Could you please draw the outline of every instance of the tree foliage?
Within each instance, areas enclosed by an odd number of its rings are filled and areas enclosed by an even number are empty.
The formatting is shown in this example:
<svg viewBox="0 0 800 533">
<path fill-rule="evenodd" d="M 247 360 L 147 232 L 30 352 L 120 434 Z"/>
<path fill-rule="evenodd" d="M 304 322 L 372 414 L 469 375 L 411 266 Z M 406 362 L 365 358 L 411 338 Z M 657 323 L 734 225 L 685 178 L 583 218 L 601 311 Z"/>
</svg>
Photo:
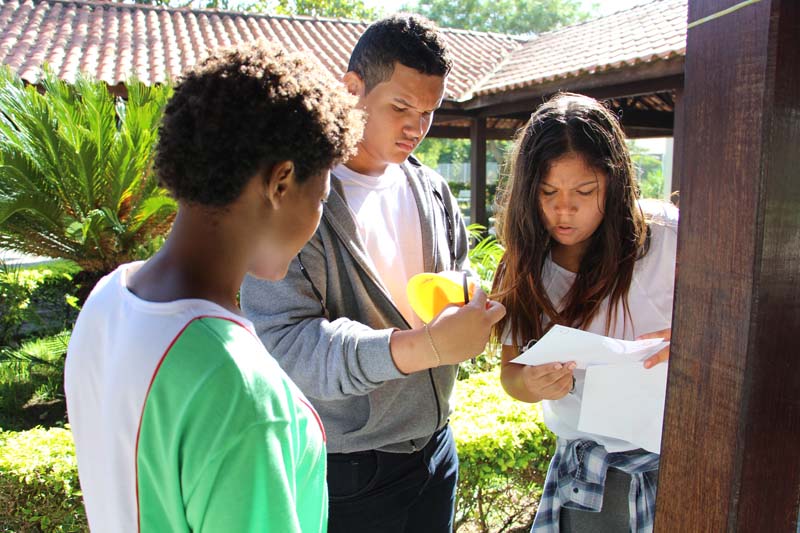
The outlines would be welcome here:
<svg viewBox="0 0 800 533">
<path fill-rule="evenodd" d="M 380 10 L 366 6 L 362 0 L 217 0 L 131 0 L 137 4 L 165 6 L 181 8 L 188 7 L 232 11 L 253 12 L 282 15 L 299 15 L 319 17 L 373 20 L 380 16 Z"/>
<path fill-rule="evenodd" d="M 362 0 L 279 0 L 275 13 L 287 15 L 301 15 L 321 17 L 372 20 L 380 16 L 376 9 L 367 7 Z"/>
<path fill-rule="evenodd" d="M 591 12 L 583 10 L 581 0 L 418 0 L 404 6 L 406 10 L 419 13 L 433 20 L 443 27 L 482 31 L 487 31 L 520 35 L 535 34 L 585 20 L 590 17 Z"/>
<path fill-rule="evenodd" d="M 33 86 L 27 86 L 6 67 L 0 70 L 0 242 L 0 248 L 17 250 L 25 253 L 72 260 L 88 273 L 102 274 L 111 271 L 118 265 L 142 257 L 142 250 L 154 237 L 168 232 L 177 204 L 158 184 L 151 163 L 161 112 L 172 89 L 162 86 L 149 87 L 137 81 L 127 83 L 128 100 L 115 99 L 109 94 L 106 84 L 81 76 L 72 85 L 57 79 L 55 74 L 45 69 L 41 82 L 42 94 Z"/>
<path fill-rule="evenodd" d="M 629 141 L 628 144 L 636 173 L 637 182 L 639 186 L 642 198 L 663 198 L 664 194 L 664 181 L 661 158 L 647 152 L 647 150 L 640 146 L 634 141 Z"/>
<path fill-rule="evenodd" d="M 426 137 L 415 149 L 414 154 L 421 162 L 435 169 L 441 163 L 463 163 L 469 161 L 470 151 L 469 139 L 450 139 Z"/>
</svg>

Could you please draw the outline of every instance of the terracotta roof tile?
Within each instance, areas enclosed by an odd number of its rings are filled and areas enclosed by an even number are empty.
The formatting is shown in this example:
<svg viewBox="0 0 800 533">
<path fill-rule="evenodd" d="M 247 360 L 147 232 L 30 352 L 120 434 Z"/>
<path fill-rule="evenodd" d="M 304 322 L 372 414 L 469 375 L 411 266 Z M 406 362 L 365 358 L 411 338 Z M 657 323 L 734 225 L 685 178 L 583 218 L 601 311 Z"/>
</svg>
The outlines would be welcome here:
<svg viewBox="0 0 800 533">
<path fill-rule="evenodd" d="M 173 9 L 142 5 L 76 0 L 6 0 L 0 6 L 0 62 L 10 66 L 29 83 L 38 82 L 41 64 L 45 62 L 63 79 L 73 81 L 78 71 L 83 71 L 114 86 L 134 75 L 146 83 L 162 83 L 178 75 L 205 55 L 210 48 L 262 39 L 277 41 L 290 50 L 305 50 L 316 56 L 334 76 L 339 77 L 345 71 L 350 52 L 368 23 L 361 21 L 238 13 L 210 10 Z M 525 40 L 508 35 L 449 29 L 443 30 L 454 56 L 454 68 L 449 80 L 446 100 L 461 101 L 480 95 L 536 84 L 547 80 L 580 75 L 682 55 L 685 50 L 686 0 L 658 0 L 650 4 Z"/>
<path fill-rule="evenodd" d="M 307 50 L 338 78 L 345 71 L 350 52 L 358 38 L 367 26 L 367 22 L 305 17 L 274 16 L 207 10 L 173 9 L 140 5 L 76 0 L 9 0 L 0 5 L 0 62 L 12 66 L 25 81 L 37 83 L 41 65 L 46 62 L 62 78 L 72 82 L 79 71 L 83 71 L 114 86 L 134 75 L 146 83 L 162 83 L 178 75 L 205 55 L 208 49 L 261 39 L 277 41 L 290 50 Z M 455 50 L 456 61 L 446 97 L 455 101 L 478 79 L 484 76 L 511 50 L 520 46 L 522 40 L 505 35 L 445 30 L 446 37 Z"/>
<path fill-rule="evenodd" d="M 685 55 L 687 0 L 656 0 L 656 1 L 583 23 L 543 34 L 533 38 L 507 56 L 497 69 L 475 87 L 474 95 L 490 94 L 530 86 L 549 81 L 616 69 Z"/>
</svg>

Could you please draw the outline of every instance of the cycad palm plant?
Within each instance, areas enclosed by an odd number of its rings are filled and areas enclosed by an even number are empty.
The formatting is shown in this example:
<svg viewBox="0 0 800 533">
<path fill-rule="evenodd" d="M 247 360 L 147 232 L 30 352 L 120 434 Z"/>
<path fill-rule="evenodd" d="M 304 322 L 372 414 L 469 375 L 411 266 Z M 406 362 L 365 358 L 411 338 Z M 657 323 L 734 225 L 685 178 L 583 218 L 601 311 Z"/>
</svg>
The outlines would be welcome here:
<svg viewBox="0 0 800 533">
<path fill-rule="evenodd" d="M 504 247 L 499 243 L 494 235 L 487 234 L 486 227 L 476 223 L 468 226 L 467 229 L 471 240 L 477 244 L 470 247 L 469 254 L 469 259 L 473 270 L 477 273 L 481 283 L 482 288 L 488 293 L 490 291 L 495 273 L 505 251 Z"/>
<path fill-rule="evenodd" d="M 492 282 L 499 263 L 505 251 L 503 246 L 499 243 L 494 235 L 488 234 L 486 227 L 476 223 L 468 226 L 467 230 L 471 241 L 477 243 L 469 248 L 469 259 L 472 270 L 478 275 L 478 280 L 481 287 L 487 294 L 491 293 Z M 499 362 L 499 346 L 493 339 L 487 346 L 483 353 L 476 357 L 459 365 L 458 374 L 458 380 L 467 379 L 472 373 L 489 371 Z"/>
<path fill-rule="evenodd" d="M 72 84 L 65 83 L 45 68 L 41 82 L 42 93 L 33 86 L 27 86 L 5 66 L 0 71 L 0 247 L 32 254 L 73 260 L 82 267 L 87 284 L 122 263 L 141 257 L 142 251 L 153 238 L 166 232 L 175 214 L 176 204 L 158 184 L 152 169 L 152 154 L 162 111 L 171 90 L 168 86 L 148 87 L 136 80 L 126 83 L 127 101 L 112 97 L 104 83 L 81 76 Z"/>
</svg>

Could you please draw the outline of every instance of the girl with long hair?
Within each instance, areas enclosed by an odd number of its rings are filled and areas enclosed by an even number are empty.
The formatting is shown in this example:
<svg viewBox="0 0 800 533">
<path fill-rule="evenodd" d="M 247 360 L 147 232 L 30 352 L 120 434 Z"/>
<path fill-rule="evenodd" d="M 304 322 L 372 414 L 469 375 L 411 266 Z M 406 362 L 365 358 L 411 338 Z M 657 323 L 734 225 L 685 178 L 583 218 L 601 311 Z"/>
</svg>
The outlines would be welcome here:
<svg viewBox="0 0 800 533">
<path fill-rule="evenodd" d="M 531 366 L 510 363 L 526 345 L 541 338 L 553 325 L 558 324 L 621 339 L 670 336 L 677 235 L 677 210 L 665 203 L 639 200 L 631 158 L 620 126 L 614 114 L 596 100 L 580 95 L 566 93 L 557 95 L 540 107 L 518 135 L 511 160 L 510 179 L 500 202 L 498 233 L 507 250 L 494 279 L 493 296 L 506 307 L 507 313 L 494 329 L 502 344 L 501 380 L 507 393 L 523 402 L 543 402 L 545 422 L 558 437 L 557 451 L 550 466 L 533 531 L 647 531 L 652 528 L 659 456 L 620 440 L 577 430 L 585 374 L 565 352 L 563 362 Z M 668 347 L 644 361 L 647 369 L 668 359 Z"/>
</svg>

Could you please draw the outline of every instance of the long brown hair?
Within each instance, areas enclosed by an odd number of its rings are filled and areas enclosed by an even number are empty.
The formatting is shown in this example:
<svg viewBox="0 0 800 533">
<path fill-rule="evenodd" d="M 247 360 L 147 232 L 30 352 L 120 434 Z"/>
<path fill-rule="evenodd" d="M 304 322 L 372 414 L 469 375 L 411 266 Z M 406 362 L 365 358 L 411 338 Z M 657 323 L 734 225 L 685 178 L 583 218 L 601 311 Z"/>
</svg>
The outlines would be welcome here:
<svg viewBox="0 0 800 533">
<path fill-rule="evenodd" d="M 493 331 L 499 339 L 508 326 L 515 342 L 539 339 L 544 332 L 543 320 L 549 320 L 548 327 L 557 324 L 580 328 L 588 326 L 608 297 L 609 310 L 617 308 L 617 302 L 623 302 L 624 320 L 629 318 L 627 299 L 636 260 L 645 253 L 648 244 L 646 223 L 637 202 L 637 191 L 632 163 L 622 130 L 614 114 L 596 100 L 582 95 L 563 93 L 555 96 L 535 111 L 526 125 L 517 135 L 509 166 L 509 182 L 501 193 L 498 217 L 498 234 L 506 249 L 493 283 L 493 297 L 505 305 L 507 313 Z M 554 243 L 541 216 L 539 189 L 553 162 L 569 154 L 581 156 L 588 166 L 606 175 L 607 181 L 604 215 L 582 258 L 574 283 L 561 302 L 551 302 L 543 286 L 543 268 Z M 609 312 L 605 327 L 609 331 L 616 314 Z"/>
</svg>

